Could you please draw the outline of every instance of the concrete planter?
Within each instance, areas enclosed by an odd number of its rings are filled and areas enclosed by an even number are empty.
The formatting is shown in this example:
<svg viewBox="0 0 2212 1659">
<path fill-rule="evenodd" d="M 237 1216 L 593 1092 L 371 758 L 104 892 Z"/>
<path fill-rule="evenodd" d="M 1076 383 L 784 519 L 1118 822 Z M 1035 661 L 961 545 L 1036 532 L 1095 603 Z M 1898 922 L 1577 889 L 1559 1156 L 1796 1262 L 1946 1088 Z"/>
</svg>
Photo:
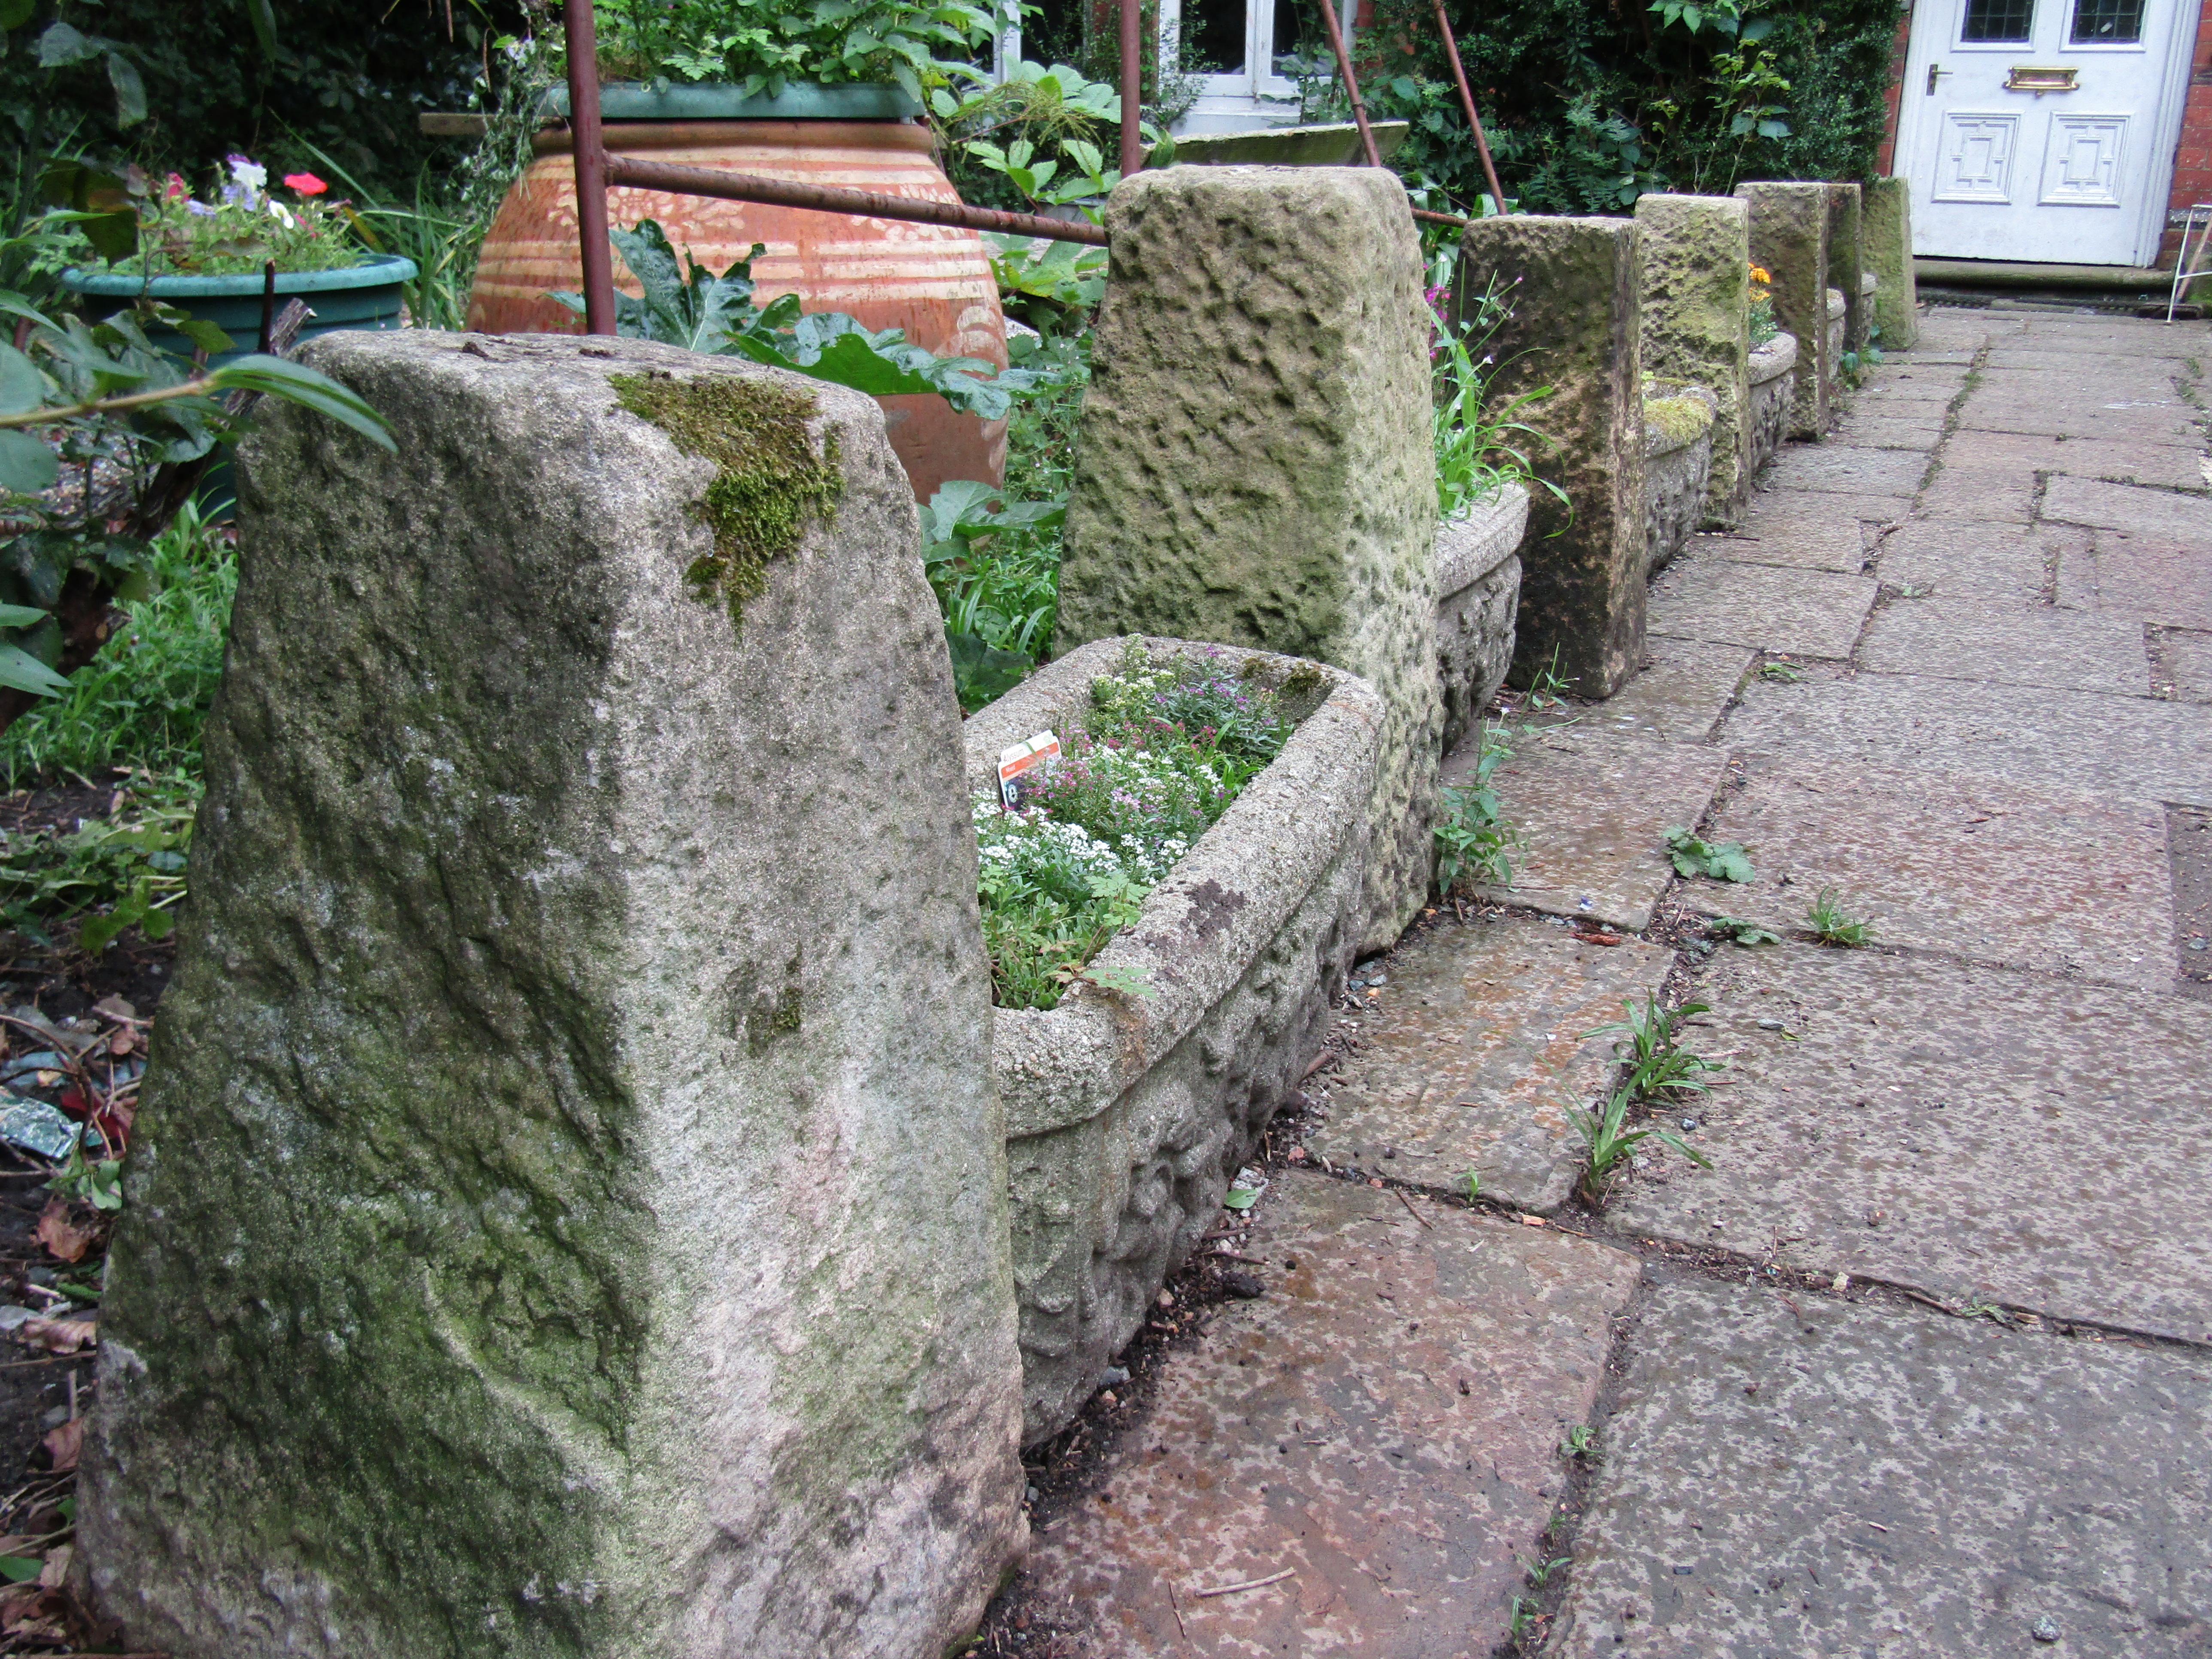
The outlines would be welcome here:
<svg viewBox="0 0 2212 1659">
<path fill-rule="evenodd" d="M 1506 674 L 1512 659 L 1522 570 L 1519 552 L 1528 514 L 1528 492 L 1522 484 L 1509 483 L 1458 517 L 1439 523 L 1436 544 L 1437 660 L 1443 713 L 1442 749 L 1448 755 L 1474 725 Z"/>
<path fill-rule="evenodd" d="M 1747 477 L 1754 478 L 1787 436 L 1794 397 L 1799 346 L 1795 336 L 1784 331 L 1752 350 L 1748 371 L 1752 414 Z"/>
<path fill-rule="evenodd" d="M 1098 964 L 1145 977 L 1152 992 L 1136 998 L 1079 984 L 1055 1010 L 995 1010 L 992 1064 L 1005 1112 L 1023 1370 L 1025 1444 L 1063 1427 L 1096 1387 L 1101 1371 L 1139 1326 L 1161 1285 L 1214 1222 L 1231 1180 L 1317 1048 L 1358 943 L 1367 853 L 1365 819 L 1386 714 L 1381 696 L 1363 678 L 1271 653 L 1147 639 L 1154 654 L 1212 655 L 1267 685 L 1319 673 L 1322 698 L 1277 757 L 1146 900 L 1139 921 L 1102 952 Z M 1054 662 L 967 722 L 965 746 L 970 788 L 990 792 L 1000 749 L 1044 729 L 1062 731 L 1088 706 L 1090 684 L 1118 662 L 1124 641 L 1108 638 Z"/>
<path fill-rule="evenodd" d="M 1717 399 L 1702 386 L 1676 386 L 1645 398 L 1644 432 L 1647 576 L 1663 568 L 1681 552 L 1702 517 L 1712 462 Z"/>
</svg>

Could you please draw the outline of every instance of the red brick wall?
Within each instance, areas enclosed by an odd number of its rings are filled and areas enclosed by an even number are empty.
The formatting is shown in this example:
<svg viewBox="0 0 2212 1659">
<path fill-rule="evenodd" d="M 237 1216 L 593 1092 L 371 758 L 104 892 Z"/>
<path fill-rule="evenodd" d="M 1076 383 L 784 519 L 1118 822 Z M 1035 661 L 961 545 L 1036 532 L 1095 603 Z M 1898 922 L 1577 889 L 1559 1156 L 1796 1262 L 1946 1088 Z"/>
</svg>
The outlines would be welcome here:
<svg viewBox="0 0 2212 1659">
<path fill-rule="evenodd" d="M 2170 209 L 2182 210 L 2194 204 L 2212 202 L 2212 0 L 2200 0 L 2199 24 L 2192 52 L 2191 74 L 2170 197 Z M 1878 155 L 1878 168 L 1886 174 L 1893 168 L 1911 17 L 1909 9 L 1905 20 L 1900 23 L 1887 93 L 1888 119 L 1885 137 Z M 2170 267 L 2179 247 L 2181 232 L 2178 226 L 2166 229 L 2160 244 L 2160 264 Z"/>
<path fill-rule="evenodd" d="M 1900 111 L 1902 83 L 1910 46 L 1912 7 L 1908 3 L 1899 23 L 1893 52 L 1886 96 L 1887 117 L 1885 134 L 1877 155 L 1877 174 L 1887 177 L 1893 173 Z M 2212 0 L 2206 0 L 2207 6 L 2212 6 Z"/>
<path fill-rule="evenodd" d="M 2170 208 L 2182 210 L 2197 203 L 2212 202 L 2212 0 L 2203 0 L 2194 50 L 2181 132 L 2176 155 Z M 2161 243 L 2160 264 L 2170 266 L 2179 245 L 2180 228 L 2168 228 Z"/>
</svg>

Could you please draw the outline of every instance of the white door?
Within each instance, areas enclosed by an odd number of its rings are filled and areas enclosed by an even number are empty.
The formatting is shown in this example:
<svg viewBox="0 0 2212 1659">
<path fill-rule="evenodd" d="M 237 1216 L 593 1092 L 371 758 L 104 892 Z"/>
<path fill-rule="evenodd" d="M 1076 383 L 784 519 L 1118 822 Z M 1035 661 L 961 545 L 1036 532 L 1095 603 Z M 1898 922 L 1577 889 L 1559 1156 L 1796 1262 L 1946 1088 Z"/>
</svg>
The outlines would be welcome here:
<svg viewBox="0 0 2212 1659">
<path fill-rule="evenodd" d="M 1926 257 L 2112 265 L 2147 265 L 2154 258 L 2163 222 L 2187 71 L 2180 0 L 1921 0 L 1916 8 L 1899 119 L 1898 172 L 1911 180 L 1914 252 Z"/>
</svg>

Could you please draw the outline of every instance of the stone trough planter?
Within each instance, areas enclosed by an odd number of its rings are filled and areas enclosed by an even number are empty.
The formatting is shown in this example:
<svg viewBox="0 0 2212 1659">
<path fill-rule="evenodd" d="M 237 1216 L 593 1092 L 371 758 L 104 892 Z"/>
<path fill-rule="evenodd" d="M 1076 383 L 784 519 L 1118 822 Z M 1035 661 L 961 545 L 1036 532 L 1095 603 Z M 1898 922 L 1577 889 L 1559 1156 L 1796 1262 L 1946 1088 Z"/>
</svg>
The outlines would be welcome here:
<svg viewBox="0 0 2212 1659">
<path fill-rule="evenodd" d="M 1139 1327 L 1164 1281 L 1213 1224 L 1231 1181 L 1317 1048 L 1358 942 L 1368 836 L 1364 823 L 1385 712 L 1368 682 L 1335 669 L 1261 652 L 1147 639 L 1154 655 L 1207 653 L 1272 687 L 1316 676 L 1318 702 L 1274 760 L 1146 900 L 1139 920 L 1102 952 L 1097 964 L 1150 981 L 1142 998 L 1078 984 L 1055 1010 L 995 1010 L 992 1065 L 1005 1110 L 1027 1443 L 1063 1427 L 1097 1386 L 1102 1371 Z M 1062 732 L 1088 705 L 1090 685 L 1119 661 L 1125 641 L 1107 638 L 1056 661 L 967 721 L 965 747 L 970 789 L 992 793 L 999 751 L 1046 728 Z"/>
<path fill-rule="evenodd" d="M 1844 391 L 1842 362 L 1846 343 L 1849 310 L 1844 295 L 1839 289 L 1826 289 L 1826 347 L 1825 368 L 1832 380 L 1827 392 L 1832 402 Z"/>
<path fill-rule="evenodd" d="M 1688 537 L 1704 516 L 1705 500 L 1711 473 L 1717 400 L 1703 386 L 1679 386 L 1657 388 L 1643 401 L 1645 484 L 1646 577 L 1662 568 L 1683 550 Z"/>
<path fill-rule="evenodd" d="M 1522 566 L 1518 553 L 1528 516 L 1528 494 L 1523 484 L 1508 483 L 1462 515 L 1440 524 L 1437 534 L 1437 654 L 1443 717 L 1443 752 L 1449 754 L 1474 724 L 1504 678 L 1512 658 Z"/>
<path fill-rule="evenodd" d="M 1753 479 L 1786 438 L 1794 395 L 1799 343 L 1793 335 L 1784 331 L 1751 350 L 1747 377 L 1751 403 L 1750 452 L 1747 458 L 1746 477 Z"/>
</svg>

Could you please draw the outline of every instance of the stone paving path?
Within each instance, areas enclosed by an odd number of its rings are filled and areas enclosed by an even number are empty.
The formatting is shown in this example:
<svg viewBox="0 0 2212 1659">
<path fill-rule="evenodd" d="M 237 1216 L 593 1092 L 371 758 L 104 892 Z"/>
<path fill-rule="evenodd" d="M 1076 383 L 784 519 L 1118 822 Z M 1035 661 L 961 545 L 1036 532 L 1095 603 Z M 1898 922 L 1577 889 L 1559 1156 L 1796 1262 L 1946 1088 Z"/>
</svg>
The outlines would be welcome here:
<svg viewBox="0 0 2212 1659">
<path fill-rule="evenodd" d="M 1234 1248 L 1266 1287 L 1170 1355 L 1091 1485 L 1041 1516 L 1024 1593 L 1075 1624 L 1074 1651 L 1107 1656 L 1726 1656 L 2212 1655 L 2212 479 L 2199 422 L 2212 331 L 2084 316 L 1934 311 L 1915 354 L 1877 368 L 1830 440 L 1779 457 L 1738 535 L 1702 538 L 1654 585 L 1648 667 L 1610 703 L 1531 716 L 1498 780 L 1524 842 L 1512 885 L 1431 915 L 1369 974 L 1292 1152 Z M 1660 989 L 1711 1004 L 1696 1046 L 1729 1062 L 1724 1086 L 1678 1110 L 1711 1170 L 1651 1157 L 1594 1212 L 1572 1195 L 1580 1152 L 1562 1108 L 1609 1080 L 1607 1042 L 1584 1036 L 1629 999 Z M 1672 825 L 1748 848 L 1750 884 L 1680 879 L 1662 851 Z M 1823 889 L 1873 927 L 1866 949 L 1822 947 L 1801 931 Z M 1701 920 L 1726 913 L 1790 935 L 1756 949 L 1711 942 Z"/>
</svg>

